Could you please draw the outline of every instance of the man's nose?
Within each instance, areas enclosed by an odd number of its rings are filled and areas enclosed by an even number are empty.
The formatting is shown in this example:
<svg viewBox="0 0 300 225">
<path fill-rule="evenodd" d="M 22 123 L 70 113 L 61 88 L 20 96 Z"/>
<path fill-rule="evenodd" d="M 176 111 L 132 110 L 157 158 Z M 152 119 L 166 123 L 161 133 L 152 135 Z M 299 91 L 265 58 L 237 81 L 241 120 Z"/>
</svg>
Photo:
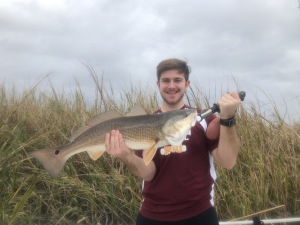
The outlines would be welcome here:
<svg viewBox="0 0 300 225">
<path fill-rule="evenodd" d="M 174 88 L 175 86 L 175 82 L 174 81 L 170 81 L 169 84 L 169 88 Z"/>
</svg>

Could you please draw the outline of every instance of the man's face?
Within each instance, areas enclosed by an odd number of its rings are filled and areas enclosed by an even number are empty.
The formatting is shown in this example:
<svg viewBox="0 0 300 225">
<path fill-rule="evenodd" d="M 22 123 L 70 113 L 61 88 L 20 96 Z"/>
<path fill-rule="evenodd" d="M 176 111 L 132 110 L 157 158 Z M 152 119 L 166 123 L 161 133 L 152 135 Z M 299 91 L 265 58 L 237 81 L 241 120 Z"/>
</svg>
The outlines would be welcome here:
<svg viewBox="0 0 300 225">
<path fill-rule="evenodd" d="M 168 104 L 173 106 L 181 104 L 183 104 L 183 99 L 185 92 L 188 87 L 190 82 L 185 80 L 184 74 L 180 73 L 176 70 L 167 70 L 161 74 L 160 80 L 156 82 L 159 88 L 160 93 L 164 101 Z"/>
</svg>

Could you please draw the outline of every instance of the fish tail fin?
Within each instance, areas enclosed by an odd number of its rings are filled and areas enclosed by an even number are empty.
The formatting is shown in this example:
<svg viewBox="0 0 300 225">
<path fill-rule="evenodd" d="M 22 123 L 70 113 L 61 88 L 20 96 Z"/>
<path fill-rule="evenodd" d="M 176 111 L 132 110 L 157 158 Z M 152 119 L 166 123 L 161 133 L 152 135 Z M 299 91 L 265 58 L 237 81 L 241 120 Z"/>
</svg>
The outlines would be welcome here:
<svg viewBox="0 0 300 225">
<path fill-rule="evenodd" d="M 45 148 L 47 149 L 43 149 L 31 152 L 30 154 L 29 152 L 29 156 L 36 158 L 39 162 L 40 161 L 43 166 L 47 171 L 53 178 L 57 178 L 59 176 L 62 169 L 64 165 L 67 160 L 60 154 L 59 155 L 60 148 Z"/>
</svg>

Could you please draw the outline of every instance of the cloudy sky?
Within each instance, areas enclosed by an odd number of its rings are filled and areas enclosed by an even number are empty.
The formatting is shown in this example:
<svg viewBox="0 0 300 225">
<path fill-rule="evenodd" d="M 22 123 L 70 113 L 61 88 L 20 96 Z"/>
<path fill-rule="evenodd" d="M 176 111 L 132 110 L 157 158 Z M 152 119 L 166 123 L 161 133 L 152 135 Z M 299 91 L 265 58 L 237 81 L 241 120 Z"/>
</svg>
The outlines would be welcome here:
<svg viewBox="0 0 300 225">
<path fill-rule="evenodd" d="M 0 83 L 13 84 L 21 88 L 29 84 L 34 84 L 48 73 L 51 81 L 56 88 L 70 89 L 76 85 L 75 78 L 79 80 L 81 88 L 87 95 L 94 90 L 94 83 L 84 64 L 90 64 L 99 76 L 103 74 L 105 82 L 110 83 L 117 91 L 130 84 L 155 85 L 155 66 L 163 59 L 173 57 L 186 59 L 192 68 L 191 81 L 198 84 L 206 93 L 218 90 L 236 90 L 235 81 L 241 90 L 247 91 L 246 101 L 258 101 L 265 107 L 272 107 L 265 94 L 275 100 L 283 115 L 287 106 L 290 116 L 299 121 L 300 109 L 300 17 L 299 0 L 159 0 L 7 0 L 0 0 Z"/>
</svg>

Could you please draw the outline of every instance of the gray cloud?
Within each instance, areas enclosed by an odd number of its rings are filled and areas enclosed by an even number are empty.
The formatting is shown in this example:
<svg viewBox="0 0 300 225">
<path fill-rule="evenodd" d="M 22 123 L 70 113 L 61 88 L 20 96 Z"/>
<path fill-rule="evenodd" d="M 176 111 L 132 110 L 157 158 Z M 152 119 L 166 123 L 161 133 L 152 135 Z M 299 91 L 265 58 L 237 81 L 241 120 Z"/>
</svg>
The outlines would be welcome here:
<svg viewBox="0 0 300 225">
<path fill-rule="evenodd" d="M 268 101 L 260 90 L 264 90 L 276 99 L 280 105 L 285 104 L 281 97 L 284 96 L 294 118 L 299 118 L 300 50 L 299 36 L 300 12 L 297 1 L 272 0 L 262 1 L 255 0 L 241 1 L 236 0 L 224 1 L 181 1 L 177 0 L 127 1 L 89 0 L 85 1 L 75 0 L 1 0 L 0 5 L 0 81 L 11 82 L 19 84 L 36 81 L 49 72 L 51 81 L 58 88 L 75 86 L 74 76 L 78 78 L 84 90 L 88 91 L 93 83 L 83 63 L 91 65 L 99 75 L 104 74 L 106 82 L 110 81 L 118 90 L 133 82 L 144 84 L 155 82 L 155 68 L 157 63 L 164 58 L 175 57 L 187 59 L 192 67 L 192 81 L 199 82 L 204 90 L 227 88 L 235 88 L 233 77 L 237 80 L 241 89 L 247 90 L 249 99 L 259 96 L 263 101 Z"/>
</svg>

